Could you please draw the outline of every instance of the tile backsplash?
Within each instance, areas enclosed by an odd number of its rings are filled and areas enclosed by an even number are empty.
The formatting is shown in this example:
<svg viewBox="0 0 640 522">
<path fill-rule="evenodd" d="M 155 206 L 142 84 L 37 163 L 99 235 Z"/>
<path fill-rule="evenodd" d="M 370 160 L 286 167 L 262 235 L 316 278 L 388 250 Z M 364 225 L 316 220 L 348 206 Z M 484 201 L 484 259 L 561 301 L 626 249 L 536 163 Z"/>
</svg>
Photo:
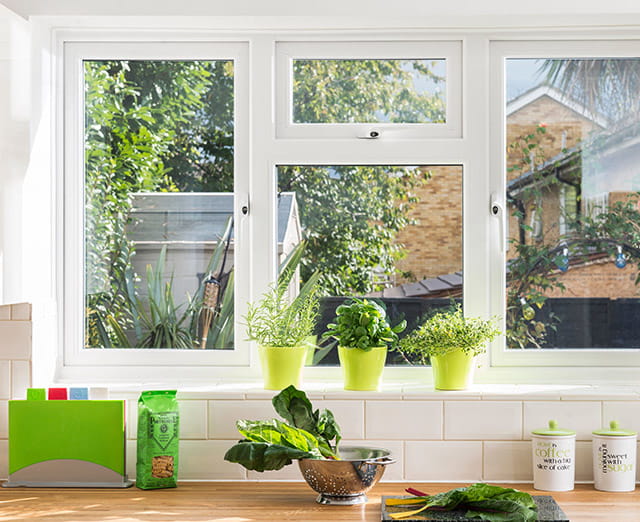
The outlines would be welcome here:
<svg viewBox="0 0 640 522">
<path fill-rule="evenodd" d="M 640 389 L 619 387 L 572 386 L 481 385 L 465 392 L 436 392 L 428 385 L 404 385 L 391 383 L 380 392 L 344 392 L 338 384 L 310 384 L 308 393 L 316 408 L 331 408 L 342 427 L 344 445 L 366 445 L 389 448 L 397 462 L 386 469 L 384 481 L 426 482 L 433 481 L 469 483 L 475 481 L 532 482 L 532 468 L 530 430 L 545 426 L 549 419 L 556 419 L 562 426 L 577 431 L 576 458 L 576 482 L 592 482 L 591 431 L 614 419 L 627 429 L 640 431 Z M 179 477 L 184 480 L 303 480 L 295 464 L 277 472 L 248 472 L 238 465 L 224 461 L 223 456 L 239 437 L 234 425 L 237 419 L 268 419 L 275 416 L 270 399 L 276 393 L 262 390 L 257 383 L 227 384 L 201 389 L 178 388 L 181 429 Z M 0 306 L 0 478 L 7 477 L 7 401 L 12 398 L 25 398 L 25 389 L 31 385 L 31 308 L 27 303 Z M 127 474 L 135 479 L 135 462 L 138 390 L 112 387 L 110 397 L 127 401 Z"/>
</svg>

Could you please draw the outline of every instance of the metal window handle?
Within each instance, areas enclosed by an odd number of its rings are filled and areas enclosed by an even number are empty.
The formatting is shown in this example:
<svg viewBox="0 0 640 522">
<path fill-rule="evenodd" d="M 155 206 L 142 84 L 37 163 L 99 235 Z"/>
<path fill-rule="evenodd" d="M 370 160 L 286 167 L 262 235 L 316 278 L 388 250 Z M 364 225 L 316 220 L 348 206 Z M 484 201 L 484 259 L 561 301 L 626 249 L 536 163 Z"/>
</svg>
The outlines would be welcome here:
<svg viewBox="0 0 640 522">
<path fill-rule="evenodd" d="M 505 223 L 504 205 L 502 199 L 498 195 L 494 193 L 491 197 L 490 208 L 491 214 L 498 220 L 499 234 L 499 239 L 500 251 L 503 252 L 506 250 Z"/>
</svg>

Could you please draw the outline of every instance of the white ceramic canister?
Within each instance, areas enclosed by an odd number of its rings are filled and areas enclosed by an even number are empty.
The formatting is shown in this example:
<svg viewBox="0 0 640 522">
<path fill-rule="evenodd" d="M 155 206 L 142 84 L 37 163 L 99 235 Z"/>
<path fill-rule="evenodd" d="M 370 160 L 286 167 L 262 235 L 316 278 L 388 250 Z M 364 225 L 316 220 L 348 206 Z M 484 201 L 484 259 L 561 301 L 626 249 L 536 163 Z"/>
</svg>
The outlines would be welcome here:
<svg viewBox="0 0 640 522">
<path fill-rule="evenodd" d="M 550 420 L 548 428 L 532 431 L 533 472 L 534 478 L 534 489 L 548 491 L 569 491 L 574 489 L 575 469 L 575 444 L 576 432 L 559 428 L 556 420 Z"/>
<path fill-rule="evenodd" d="M 609 429 L 597 430 L 592 432 L 594 485 L 597 490 L 616 492 L 626 492 L 635 490 L 636 472 L 636 462 L 637 432 L 629 431 L 620 429 L 616 421 L 611 421 Z"/>
</svg>

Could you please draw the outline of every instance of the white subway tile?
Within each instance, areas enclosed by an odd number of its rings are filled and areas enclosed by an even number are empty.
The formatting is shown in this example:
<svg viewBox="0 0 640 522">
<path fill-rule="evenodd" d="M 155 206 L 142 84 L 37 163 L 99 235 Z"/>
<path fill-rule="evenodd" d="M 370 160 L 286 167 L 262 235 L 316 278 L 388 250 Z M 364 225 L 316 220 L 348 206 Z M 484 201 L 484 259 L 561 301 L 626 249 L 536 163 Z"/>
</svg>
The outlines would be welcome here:
<svg viewBox="0 0 640 522">
<path fill-rule="evenodd" d="M 357 400 L 324 400 L 322 401 L 314 401 L 313 406 L 319 409 L 327 409 L 332 412 L 341 429 L 343 438 L 360 439 L 364 438 L 364 405 L 363 401 Z"/>
<path fill-rule="evenodd" d="M 248 400 L 244 401 L 232 400 L 227 401 L 223 400 L 209 401 L 209 422 L 208 436 L 212 439 L 228 439 L 232 440 L 241 438 L 236 428 L 235 424 L 237 420 L 245 419 L 254 420 L 268 420 L 277 416 L 270 401 L 264 400 Z"/>
<path fill-rule="evenodd" d="M 608 427 L 610 422 L 614 420 L 617 421 L 622 429 L 640 432 L 640 401 L 605 401 L 603 404 L 602 428 Z M 602 426 L 596 426 L 592 430 L 600 429 Z"/>
<path fill-rule="evenodd" d="M 478 441 L 406 441 L 405 446 L 405 480 L 440 482 L 473 482 L 481 480 L 483 467 L 482 450 L 482 442 Z"/>
<path fill-rule="evenodd" d="M 30 361 L 12 361 L 12 399 L 26 399 L 26 389 L 31 387 L 31 365 Z"/>
<path fill-rule="evenodd" d="M 592 460 L 593 456 L 592 449 L 592 443 L 585 441 L 577 441 L 576 444 L 575 467 L 575 478 L 576 482 L 593 482 L 593 464 Z"/>
<path fill-rule="evenodd" d="M 29 360 L 31 355 L 31 322 L 25 321 L 0 321 L 0 359 Z"/>
<path fill-rule="evenodd" d="M 207 413 L 208 415 L 207 401 L 201 400 L 184 400 L 179 401 L 180 421 L 180 439 L 207 439 Z"/>
<path fill-rule="evenodd" d="M 341 447 L 355 446 L 377 448 L 389 450 L 391 458 L 396 462 L 387 465 L 383 476 L 380 482 L 399 482 L 403 480 L 404 474 L 404 455 L 403 442 L 395 440 L 351 440 L 345 440 L 340 443 Z"/>
<path fill-rule="evenodd" d="M 0 360 L 0 399 L 7 399 L 11 398 L 11 365 L 10 361 L 6 360 Z"/>
<path fill-rule="evenodd" d="M 11 305 L 11 319 L 14 321 L 31 321 L 31 304 L 27 303 L 19 303 Z"/>
<path fill-rule="evenodd" d="M 8 439 L 8 401 L 0 401 L 0 439 Z"/>
<path fill-rule="evenodd" d="M 0 321 L 7 321 L 11 320 L 11 305 L 0 305 Z"/>
<path fill-rule="evenodd" d="M 444 409 L 444 438 L 456 440 L 499 440 L 522 439 L 522 403 L 518 401 L 457 401 L 453 402 L 445 402 Z"/>
<path fill-rule="evenodd" d="M 264 481 L 304 481 L 304 480 L 301 474 L 297 460 L 293 460 L 292 464 L 286 466 L 280 470 L 260 472 L 254 471 L 247 471 L 247 476 L 249 480 Z"/>
<path fill-rule="evenodd" d="M 365 401 L 365 439 L 379 439 L 402 440 L 442 439 L 442 401 Z"/>
<path fill-rule="evenodd" d="M 488 481 L 504 481 L 509 482 L 518 481 L 529 482 L 533 480 L 531 441 L 519 441 L 497 442 L 488 441 L 483 443 L 484 447 L 483 468 L 483 480 Z"/>
<path fill-rule="evenodd" d="M 560 428 L 575 431 L 577 440 L 591 440 L 591 432 L 601 426 L 601 403 L 594 401 L 542 401 L 538 402 L 524 402 L 524 439 L 530 440 L 532 430 L 543 429 L 548 426 L 549 420 L 556 420 Z"/>
<path fill-rule="evenodd" d="M 8 479 L 8 440 L 0 440 L 0 479 Z"/>
<path fill-rule="evenodd" d="M 237 480 L 246 479 L 245 468 L 237 464 L 225 461 L 223 457 L 226 452 L 237 441 L 231 440 L 209 440 L 205 441 L 180 441 L 179 468 L 179 479 L 186 480 Z"/>
</svg>

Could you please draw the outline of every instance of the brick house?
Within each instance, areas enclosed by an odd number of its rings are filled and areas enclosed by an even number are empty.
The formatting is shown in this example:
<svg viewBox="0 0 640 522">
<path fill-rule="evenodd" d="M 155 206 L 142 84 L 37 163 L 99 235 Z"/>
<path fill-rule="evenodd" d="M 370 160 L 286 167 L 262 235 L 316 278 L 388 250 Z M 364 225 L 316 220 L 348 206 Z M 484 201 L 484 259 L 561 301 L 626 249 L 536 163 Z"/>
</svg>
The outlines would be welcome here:
<svg viewBox="0 0 640 522">
<path fill-rule="evenodd" d="M 603 154 L 608 161 L 597 163 L 583 159 L 582 143 L 593 137 L 607 132 L 607 120 L 549 86 L 538 85 L 508 102 L 506 109 L 506 136 L 509 145 L 531 134 L 537 146 L 529 157 L 530 164 L 523 163 L 522 150 L 507 146 L 507 200 L 509 204 L 508 238 L 516 241 L 558 243 L 566 232 L 565 216 L 582 212 L 593 214 L 640 189 L 640 179 L 633 175 L 634 160 L 640 152 L 638 140 L 612 140 L 611 151 Z M 403 229 L 396 240 L 407 249 L 407 256 L 398 263 L 399 270 L 411 272 L 411 277 L 397 280 L 396 285 L 376 294 L 388 297 L 437 297 L 462 295 L 462 166 L 436 166 L 427 168 L 432 174 L 431 180 L 416 191 L 420 201 L 410 216 L 418 222 Z M 640 296 L 640 287 L 634 285 L 638 270 L 632 263 L 621 269 L 616 267 L 609 256 L 601 256 L 573 265 L 561 278 L 567 290 L 547 292 L 549 297 L 581 297 L 634 298 Z M 525 196 L 532 185 L 552 176 L 555 183 L 543 183 L 537 197 Z M 524 232 L 513 213 L 517 208 L 523 213 L 523 221 L 531 230 Z M 512 247 L 507 254 L 508 259 L 514 257 L 515 251 Z M 546 132 L 536 132 L 541 125 Z M 512 169 L 520 163 L 524 168 Z"/>
</svg>

